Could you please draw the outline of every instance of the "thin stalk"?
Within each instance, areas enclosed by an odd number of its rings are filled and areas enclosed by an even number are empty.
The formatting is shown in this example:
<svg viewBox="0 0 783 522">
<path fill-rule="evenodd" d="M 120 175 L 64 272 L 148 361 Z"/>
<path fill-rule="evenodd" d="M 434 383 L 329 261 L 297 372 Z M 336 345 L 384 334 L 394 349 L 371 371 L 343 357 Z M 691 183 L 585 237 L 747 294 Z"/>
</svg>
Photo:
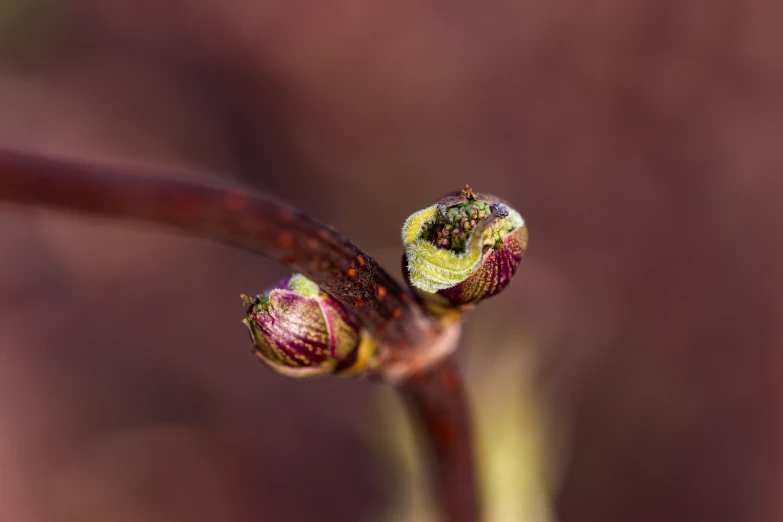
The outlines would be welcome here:
<svg viewBox="0 0 783 522">
<path fill-rule="evenodd" d="M 398 387 L 413 418 L 419 421 L 420 427 L 427 435 L 423 441 L 431 458 L 428 469 L 437 505 L 445 520 L 452 522 L 475 522 L 479 520 L 480 507 L 475 480 L 474 457 L 472 447 L 470 417 L 460 372 L 452 355 L 437 365 L 416 375 Z"/>
</svg>

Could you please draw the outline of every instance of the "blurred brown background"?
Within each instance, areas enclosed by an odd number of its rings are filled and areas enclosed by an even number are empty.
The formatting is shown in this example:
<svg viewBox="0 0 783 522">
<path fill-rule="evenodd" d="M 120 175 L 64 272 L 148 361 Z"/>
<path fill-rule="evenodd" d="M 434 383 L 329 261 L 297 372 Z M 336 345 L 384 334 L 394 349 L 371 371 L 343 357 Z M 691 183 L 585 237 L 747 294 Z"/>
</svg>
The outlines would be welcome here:
<svg viewBox="0 0 783 522">
<path fill-rule="evenodd" d="M 783 409 L 781 180 L 783 123 L 783 6 L 770 0 L 720 1 L 489 2 L 172 0 L 0 0 L 0 144 L 54 153 L 193 168 L 262 186 L 342 229 L 396 274 L 400 250 L 398 228 L 408 214 L 466 183 L 511 200 L 529 223 L 533 242 L 514 285 L 470 317 L 465 354 L 504 357 L 490 347 L 517 336 L 534 339 L 537 385 L 544 391 L 563 440 L 555 511 L 562 522 L 773 521 L 783 520 Z M 376 521 L 394 505 L 394 470 L 382 464 L 366 437 L 366 426 L 383 404 L 371 384 L 331 379 L 296 384 L 273 375 L 252 360 L 238 293 L 259 291 L 285 273 L 282 267 L 241 251 L 142 229 L 3 207 L 0 223 L 0 519 L 17 522 L 164 521 Z"/>
</svg>

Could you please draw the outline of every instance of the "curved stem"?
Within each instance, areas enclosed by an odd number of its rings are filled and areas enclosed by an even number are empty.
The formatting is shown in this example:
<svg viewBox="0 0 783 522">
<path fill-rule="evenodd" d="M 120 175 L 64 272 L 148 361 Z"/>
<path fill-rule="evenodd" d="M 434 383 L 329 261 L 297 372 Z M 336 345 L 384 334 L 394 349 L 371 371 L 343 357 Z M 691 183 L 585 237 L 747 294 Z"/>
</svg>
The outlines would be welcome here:
<svg viewBox="0 0 783 522">
<path fill-rule="evenodd" d="M 412 415 L 419 420 L 425 434 L 426 450 L 431 460 L 429 468 L 436 499 L 444 521 L 449 522 L 478 522 L 480 509 L 475 479 L 474 458 L 471 441 L 471 424 L 462 379 L 456 362 L 452 356 L 433 367 L 410 378 L 399 386 L 399 390 Z"/>
<path fill-rule="evenodd" d="M 304 274 L 343 304 L 380 339 L 393 345 L 405 345 L 419 337 L 420 327 L 416 322 L 423 314 L 406 289 L 402 287 L 378 265 L 375 260 L 335 229 L 294 208 L 284 205 L 267 195 L 242 189 L 199 184 L 193 181 L 173 179 L 177 172 L 136 167 L 95 164 L 72 160 L 58 159 L 0 149 L 0 200 L 35 207 L 74 212 L 89 216 L 124 218 L 163 225 L 247 249 L 283 263 Z"/>
<path fill-rule="evenodd" d="M 417 346 L 439 329 L 437 321 L 429 320 L 408 289 L 403 288 L 368 255 L 334 228 L 264 194 L 173 179 L 177 173 L 126 166 L 115 166 L 52 158 L 0 149 L 0 200 L 30 207 L 72 212 L 88 216 L 122 218 L 162 225 L 247 249 L 283 263 L 306 275 L 349 308 L 354 315 L 394 352 L 401 355 Z M 478 514 L 467 407 L 460 377 L 453 359 L 447 359 L 408 378 L 398 387 L 414 415 L 422 420 L 434 461 L 432 478 L 440 506 L 448 522 L 477 522 Z"/>
</svg>

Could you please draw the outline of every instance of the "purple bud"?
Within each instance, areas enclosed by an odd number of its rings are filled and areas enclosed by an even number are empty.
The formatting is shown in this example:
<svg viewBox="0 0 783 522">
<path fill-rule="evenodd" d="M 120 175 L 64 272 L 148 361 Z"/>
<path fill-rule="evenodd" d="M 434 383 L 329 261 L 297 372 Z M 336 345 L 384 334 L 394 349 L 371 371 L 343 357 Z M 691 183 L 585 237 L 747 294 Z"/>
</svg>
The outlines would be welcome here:
<svg viewBox="0 0 783 522">
<path fill-rule="evenodd" d="M 354 358 L 363 338 L 358 324 L 342 305 L 324 292 L 313 282 L 301 275 L 297 274 L 279 282 L 263 294 L 247 302 L 248 306 L 247 316 L 244 322 L 250 330 L 256 355 L 269 366 L 281 373 L 291 376 L 306 376 L 333 373 Z"/>
</svg>

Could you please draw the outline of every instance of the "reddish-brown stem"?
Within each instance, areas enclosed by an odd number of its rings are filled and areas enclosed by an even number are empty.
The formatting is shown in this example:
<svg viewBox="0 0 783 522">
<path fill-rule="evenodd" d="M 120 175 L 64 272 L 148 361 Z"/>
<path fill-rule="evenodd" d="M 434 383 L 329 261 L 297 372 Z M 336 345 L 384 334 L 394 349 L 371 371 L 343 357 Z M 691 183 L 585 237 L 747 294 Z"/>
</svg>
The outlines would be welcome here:
<svg viewBox="0 0 783 522">
<path fill-rule="evenodd" d="M 428 319 L 408 289 L 402 287 L 379 266 L 376 261 L 334 228 L 268 196 L 239 188 L 200 184 L 178 174 L 157 169 L 91 163 L 43 156 L 0 149 L 0 201 L 31 207 L 72 212 L 87 216 L 121 218 L 157 224 L 238 246 L 279 261 L 308 276 L 344 305 L 390 349 L 402 353 L 438 329 L 437 322 Z M 434 457 L 434 486 L 446 520 L 450 522 L 474 522 L 478 520 L 469 426 L 461 378 L 453 361 L 447 359 L 408 379 L 398 387 L 414 413 L 422 420 Z"/>
<path fill-rule="evenodd" d="M 474 458 L 472 450 L 470 418 L 461 375 L 453 356 L 433 367 L 414 376 L 399 386 L 401 392 L 413 417 L 420 421 L 420 427 L 427 435 L 424 439 L 426 445 L 424 449 L 431 461 L 429 468 L 437 506 L 447 522 L 478 522 L 480 509 L 475 481 Z"/>
<path fill-rule="evenodd" d="M 382 340 L 395 345 L 407 344 L 418 337 L 418 329 L 413 320 L 421 313 L 407 291 L 381 269 L 375 260 L 335 229 L 294 208 L 284 205 L 267 195 L 242 189 L 199 184 L 178 173 L 158 169 L 89 163 L 0 150 L 0 200 L 28 206 L 75 212 L 88 216 L 124 218 L 164 225 L 250 250 L 283 263 L 306 275 L 343 304 Z"/>
</svg>

